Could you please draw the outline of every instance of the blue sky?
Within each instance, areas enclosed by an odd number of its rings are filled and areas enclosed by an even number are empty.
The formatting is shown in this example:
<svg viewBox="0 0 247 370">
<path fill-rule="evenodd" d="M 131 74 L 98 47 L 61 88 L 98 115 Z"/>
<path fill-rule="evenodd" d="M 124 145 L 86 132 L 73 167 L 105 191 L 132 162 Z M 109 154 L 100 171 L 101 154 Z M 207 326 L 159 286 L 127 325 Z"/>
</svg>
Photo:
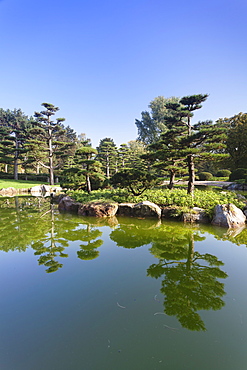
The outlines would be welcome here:
<svg viewBox="0 0 247 370">
<path fill-rule="evenodd" d="M 135 118 L 141 119 L 141 111 L 148 109 L 148 104 L 156 97 L 161 95 L 165 97 L 206 93 L 210 94 L 202 109 L 195 114 L 194 121 L 229 117 L 241 112 L 247 112 L 247 0 L 175 0 L 171 1 L 161 0 L 69 0 L 0 0 L 0 34 L 1 42 L 0 71 L 1 76 L 0 107 L 6 109 L 21 108 L 29 117 L 35 111 L 41 111 L 41 102 L 49 102 L 61 108 L 56 117 L 66 117 L 65 124 L 70 125 L 78 133 L 85 133 L 92 141 L 94 147 L 105 137 L 112 137 L 117 145 L 136 139 L 137 133 Z"/>
</svg>

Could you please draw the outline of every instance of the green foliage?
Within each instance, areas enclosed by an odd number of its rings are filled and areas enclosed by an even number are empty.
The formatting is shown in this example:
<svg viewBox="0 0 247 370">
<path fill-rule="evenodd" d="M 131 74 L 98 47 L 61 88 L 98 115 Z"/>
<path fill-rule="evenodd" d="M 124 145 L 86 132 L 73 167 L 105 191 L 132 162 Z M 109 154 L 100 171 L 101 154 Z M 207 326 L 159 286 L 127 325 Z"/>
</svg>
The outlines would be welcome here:
<svg viewBox="0 0 247 370">
<path fill-rule="evenodd" d="M 245 178 L 247 175 L 247 169 L 245 168 L 238 168 L 234 170 L 233 170 L 229 177 L 229 180 L 232 181 L 238 180 L 241 179 L 245 179 Z"/>
<path fill-rule="evenodd" d="M 56 118 L 56 121 L 52 121 L 51 118 L 60 109 L 49 103 L 43 103 L 41 104 L 46 110 L 34 113 L 36 120 L 32 122 L 35 128 L 30 131 L 32 135 L 32 140 L 29 140 L 29 146 L 32 153 L 33 161 L 45 168 L 49 170 L 50 184 L 54 185 L 54 171 L 59 168 L 63 167 L 65 160 L 68 160 L 71 154 L 71 149 L 73 145 L 73 142 L 69 141 L 72 134 L 69 128 L 65 128 L 62 122 L 66 119 L 62 118 Z"/>
<path fill-rule="evenodd" d="M 200 161 L 216 161 L 221 160 L 224 156 L 222 150 L 226 137 L 224 134 L 224 129 L 221 125 L 213 124 L 212 121 L 199 122 L 192 126 L 191 121 L 194 110 L 200 109 L 203 103 L 207 98 L 208 94 L 199 94 L 184 97 L 177 102 L 169 102 L 165 104 L 168 112 L 164 117 L 164 122 L 167 130 L 160 134 L 159 140 L 148 146 L 149 151 L 145 157 L 158 169 L 170 171 L 170 182 L 169 187 L 173 189 L 175 174 L 180 173 L 186 166 L 189 177 L 188 186 L 188 193 L 193 195 L 194 190 L 195 170 L 195 165 Z"/>
<path fill-rule="evenodd" d="M 199 180 L 204 181 L 212 180 L 213 176 L 211 173 L 207 172 L 200 172 L 202 173 L 198 173 L 197 175 L 199 179 Z"/>
<path fill-rule="evenodd" d="M 94 158 L 96 158 L 97 150 L 91 147 L 90 143 L 86 140 L 81 143 L 80 147 L 76 151 L 74 156 L 71 160 L 70 166 L 64 169 L 62 173 L 61 186 L 67 188 L 75 190 L 76 189 L 86 189 L 89 194 L 92 189 L 92 178 L 94 181 L 94 185 L 97 189 L 103 182 L 105 178 L 101 170 L 101 163 Z"/>
<path fill-rule="evenodd" d="M 6 111 L 0 108 L 0 162 L 6 165 L 11 164 L 13 165 L 14 173 L 14 179 L 17 180 L 18 178 L 18 165 L 22 164 L 23 167 L 27 162 L 28 153 L 29 149 L 27 145 L 30 129 L 32 126 L 31 120 L 19 109 L 15 109 L 11 111 L 8 108 Z"/>
<path fill-rule="evenodd" d="M 153 187 L 157 182 L 157 178 L 153 175 L 148 172 L 144 169 L 133 168 L 131 169 L 126 169 L 121 171 L 117 173 L 112 177 L 110 181 L 112 185 L 127 189 L 135 196 L 141 195 L 145 190 Z"/>
<path fill-rule="evenodd" d="M 152 112 L 144 111 L 141 112 L 141 120 L 136 119 L 135 121 L 138 131 L 138 136 L 137 140 L 147 145 L 155 142 L 159 139 L 160 133 L 166 130 L 165 115 L 169 114 L 168 110 L 166 107 L 166 103 L 174 103 L 178 102 L 179 98 L 173 97 L 169 98 L 165 98 L 162 96 L 157 96 L 154 100 L 150 102 L 149 107 Z"/>
<path fill-rule="evenodd" d="M 223 192 L 216 192 L 211 190 L 207 191 L 203 191 L 195 189 L 194 198 L 189 195 L 185 189 L 175 189 L 171 190 L 167 189 L 151 189 L 144 191 L 140 196 L 134 196 L 124 189 L 118 189 L 110 190 L 106 189 L 104 190 L 92 191 L 89 196 L 86 192 L 78 191 L 69 191 L 68 194 L 77 201 L 84 203 L 89 201 L 103 199 L 112 200 L 119 203 L 129 202 L 136 203 L 147 200 L 161 206 L 168 206 L 189 208 L 196 207 L 204 208 L 210 217 L 212 216 L 215 205 L 222 204 L 233 203 L 242 210 L 245 205 L 245 203 L 238 199 L 237 195 L 233 192 L 221 191 Z"/>
<path fill-rule="evenodd" d="M 118 163 L 118 155 L 117 148 L 112 138 L 105 138 L 101 140 L 100 139 L 99 147 L 97 147 L 97 151 L 98 153 L 96 159 L 101 163 L 106 175 L 107 179 L 109 179 L 112 174 L 116 172 Z"/>
<path fill-rule="evenodd" d="M 231 171 L 226 169 L 220 169 L 222 170 L 218 170 L 216 174 L 216 177 L 229 177 L 231 173 Z"/>
<path fill-rule="evenodd" d="M 224 120 L 225 124 L 229 126 L 228 135 L 226 142 L 227 147 L 226 148 L 227 152 L 230 154 L 231 166 L 232 169 L 237 168 L 247 168 L 247 113 L 240 113 L 232 117 Z"/>
<path fill-rule="evenodd" d="M 62 175 L 61 173 L 60 186 L 63 188 L 67 188 L 75 190 L 77 189 L 84 188 L 85 186 L 85 176 L 79 172 L 77 168 L 71 167 L 73 168 L 68 168 L 63 170 Z"/>
</svg>

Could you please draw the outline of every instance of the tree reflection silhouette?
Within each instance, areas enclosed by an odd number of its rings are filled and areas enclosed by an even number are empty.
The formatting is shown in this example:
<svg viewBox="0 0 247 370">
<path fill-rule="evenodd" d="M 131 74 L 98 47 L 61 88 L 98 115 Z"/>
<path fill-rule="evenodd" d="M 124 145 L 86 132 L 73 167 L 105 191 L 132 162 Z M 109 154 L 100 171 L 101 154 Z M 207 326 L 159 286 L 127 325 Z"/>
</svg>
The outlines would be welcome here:
<svg viewBox="0 0 247 370">
<path fill-rule="evenodd" d="M 31 244 L 32 248 L 36 251 L 34 254 L 40 256 L 38 260 L 39 265 L 43 265 L 47 267 L 46 272 L 49 273 L 56 271 L 64 265 L 60 263 L 54 258 L 60 257 L 63 258 L 68 257 L 68 254 L 63 253 L 64 249 L 68 246 L 68 241 L 64 239 L 59 237 L 55 231 L 54 209 L 54 205 L 50 203 L 50 208 L 49 213 L 50 219 L 44 221 L 50 223 L 50 229 L 48 233 L 38 241 Z M 48 213 L 48 210 L 44 215 L 45 217 Z"/>
<path fill-rule="evenodd" d="M 55 272 L 64 265 L 58 261 L 58 258 L 64 258 L 69 256 L 64 251 L 73 241 L 86 242 L 79 245 L 80 249 L 77 253 L 78 258 L 86 260 L 94 259 L 100 255 L 97 250 L 103 243 L 102 239 L 98 239 L 103 233 L 91 223 L 95 221 L 89 222 L 83 218 L 78 218 L 72 215 L 60 215 L 55 205 L 50 203 L 50 199 L 31 197 L 15 197 L 13 198 L 4 198 L 0 199 L 0 250 L 7 252 L 16 250 L 21 251 L 25 251 L 30 245 L 35 251 L 34 256 L 39 256 L 38 261 L 39 265 L 45 265 L 47 273 Z M 101 222 L 101 227 L 105 223 Z M 107 226 L 110 223 L 106 222 Z"/>
<path fill-rule="evenodd" d="M 135 248 L 144 245 L 151 244 L 150 252 L 160 261 L 150 266 L 147 270 L 148 276 L 162 279 L 161 293 L 165 296 L 164 301 L 164 311 L 167 315 L 176 316 L 183 327 L 191 330 L 202 331 L 206 330 L 204 323 L 197 311 L 202 310 L 220 310 L 224 305 L 222 298 L 225 294 L 224 288 L 224 284 L 217 279 L 225 279 L 228 275 L 219 268 L 224 264 L 216 256 L 207 253 L 202 254 L 195 250 L 195 242 L 203 241 L 205 237 L 201 235 L 196 227 L 174 223 L 158 224 L 154 221 L 138 220 L 126 220 L 124 224 L 120 224 L 118 228 L 111 233 L 110 237 L 119 246 L 126 248 Z"/>
<path fill-rule="evenodd" d="M 31 243 L 37 241 L 48 231 L 50 226 L 47 225 L 44 218 L 39 217 L 43 214 L 49 211 L 50 204 L 46 199 L 42 198 L 18 197 L 14 197 L 12 198 L 6 198 L 0 199 L 0 206 L 1 210 L 0 217 L 0 249 L 6 252 L 11 251 L 25 251 Z"/>
<path fill-rule="evenodd" d="M 79 259 L 86 260 L 90 260 L 94 259 L 99 256 L 99 251 L 95 250 L 103 244 L 103 240 L 98 239 L 103 233 L 93 225 L 85 220 L 85 219 L 81 218 L 79 223 L 86 227 L 85 229 L 81 227 L 76 229 L 65 230 L 59 235 L 69 241 L 81 241 L 86 243 L 84 244 L 80 244 L 80 250 L 76 252 Z"/>
<path fill-rule="evenodd" d="M 195 241 L 200 241 L 206 239 L 200 236 L 198 231 L 185 226 L 171 229 L 164 227 L 160 228 L 158 232 L 159 237 L 156 232 L 155 240 L 152 244 L 150 252 L 159 258 L 159 262 L 150 266 L 147 271 L 148 276 L 156 278 L 163 278 L 161 292 L 165 296 L 164 301 L 164 311 L 167 315 L 176 316 L 182 326 L 190 330 L 205 331 L 206 328 L 204 323 L 197 311 L 202 310 L 220 310 L 224 305 L 224 301 L 220 298 L 225 295 L 224 284 L 216 279 L 225 279 L 228 275 L 219 268 L 224 264 L 216 256 L 207 253 L 201 254 L 194 249 Z"/>
</svg>

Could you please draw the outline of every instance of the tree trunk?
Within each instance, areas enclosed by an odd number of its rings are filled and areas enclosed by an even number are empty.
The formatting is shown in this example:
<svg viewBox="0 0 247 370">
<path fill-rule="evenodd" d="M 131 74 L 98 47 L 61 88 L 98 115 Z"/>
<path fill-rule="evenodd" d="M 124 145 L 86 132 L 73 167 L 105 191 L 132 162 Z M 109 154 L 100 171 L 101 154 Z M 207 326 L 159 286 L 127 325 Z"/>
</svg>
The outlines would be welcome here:
<svg viewBox="0 0 247 370">
<path fill-rule="evenodd" d="M 192 195 L 193 197 L 194 193 L 194 188 L 195 174 L 194 163 L 194 159 L 192 154 L 190 154 L 189 156 L 188 154 L 187 161 L 188 165 L 189 177 L 187 193 Z"/>
<path fill-rule="evenodd" d="M 14 179 L 17 180 L 18 180 L 18 142 L 16 139 L 16 149 L 14 155 Z"/>
<path fill-rule="evenodd" d="M 90 178 L 87 174 L 86 176 L 86 182 L 87 192 L 90 193 L 91 191 L 91 185 Z"/>
<path fill-rule="evenodd" d="M 169 189 L 173 189 L 175 180 L 175 172 L 171 171 L 170 172 L 170 179 L 168 187 Z"/>
<path fill-rule="evenodd" d="M 54 185 L 54 175 L 53 160 L 53 156 L 52 139 L 52 132 L 50 128 L 49 127 L 48 133 L 49 137 L 48 141 L 49 151 L 49 167 L 50 181 L 50 185 Z"/>
<path fill-rule="evenodd" d="M 51 157 L 49 157 L 49 167 L 50 181 L 50 185 L 54 185 L 54 178 L 53 163 L 53 158 Z"/>
<path fill-rule="evenodd" d="M 194 236 L 195 235 L 191 234 L 191 237 L 189 241 L 189 245 L 187 259 L 186 264 L 187 272 L 189 272 L 192 268 L 193 261 L 194 255 Z"/>
<path fill-rule="evenodd" d="M 106 176 L 108 180 L 110 177 L 110 169 L 109 156 L 107 152 L 106 163 Z"/>
</svg>

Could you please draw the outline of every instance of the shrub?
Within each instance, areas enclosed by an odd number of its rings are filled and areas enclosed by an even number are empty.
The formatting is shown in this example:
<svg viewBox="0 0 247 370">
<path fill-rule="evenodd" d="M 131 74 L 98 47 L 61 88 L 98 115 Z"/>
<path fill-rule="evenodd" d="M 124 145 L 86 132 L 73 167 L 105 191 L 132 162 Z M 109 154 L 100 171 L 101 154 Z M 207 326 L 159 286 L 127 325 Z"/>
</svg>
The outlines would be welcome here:
<svg viewBox="0 0 247 370">
<path fill-rule="evenodd" d="M 13 179 L 13 174 L 2 172 L 0 172 L 0 179 Z"/>
<path fill-rule="evenodd" d="M 207 172 L 200 172 L 202 173 L 198 173 L 197 175 L 199 179 L 199 180 L 203 181 L 207 181 L 212 179 L 213 177 L 213 175 L 211 173 Z"/>
<path fill-rule="evenodd" d="M 247 169 L 245 168 L 236 168 L 238 169 L 233 170 L 229 177 L 229 180 L 232 181 L 238 180 L 241 179 L 245 179 L 247 175 Z"/>
<path fill-rule="evenodd" d="M 112 189 L 114 190 L 105 189 L 103 190 L 92 191 L 89 195 L 86 191 L 69 191 L 68 194 L 77 201 L 84 203 L 95 200 L 101 200 L 106 199 L 107 201 L 112 200 L 119 203 L 126 203 L 124 202 L 136 203 L 147 200 L 155 203 L 160 206 L 185 207 L 190 208 L 194 207 L 204 208 L 209 215 L 213 216 L 214 207 L 218 204 L 223 204 L 232 203 L 242 209 L 245 205 L 234 192 L 216 192 L 211 190 L 207 191 L 195 190 L 194 198 L 187 194 L 186 189 L 175 189 L 171 190 L 165 189 L 148 189 L 139 196 L 134 196 L 124 189 Z"/>
<path fill-rule="evenodd" d="M 138 196 L 142 194 L 145 190 L 152 188 L 156 184 L 158 180 L 155 176 L 143 169 L 133 168 L 129 169 L 125 169 L 114 174 L 110 180 L 110 183 L 114 186 L 118 186 L 118 187 L 126 189 L 131 193 L 136 196 Z"/>
<path fill-rule="evenodd" d="M 216 172 L 216 177 L 229 177 L 231 173 L 231 171 L 226 169 L 221 169 L 223 170 L 218 170 L 217 174 Z"/>
</svg>

